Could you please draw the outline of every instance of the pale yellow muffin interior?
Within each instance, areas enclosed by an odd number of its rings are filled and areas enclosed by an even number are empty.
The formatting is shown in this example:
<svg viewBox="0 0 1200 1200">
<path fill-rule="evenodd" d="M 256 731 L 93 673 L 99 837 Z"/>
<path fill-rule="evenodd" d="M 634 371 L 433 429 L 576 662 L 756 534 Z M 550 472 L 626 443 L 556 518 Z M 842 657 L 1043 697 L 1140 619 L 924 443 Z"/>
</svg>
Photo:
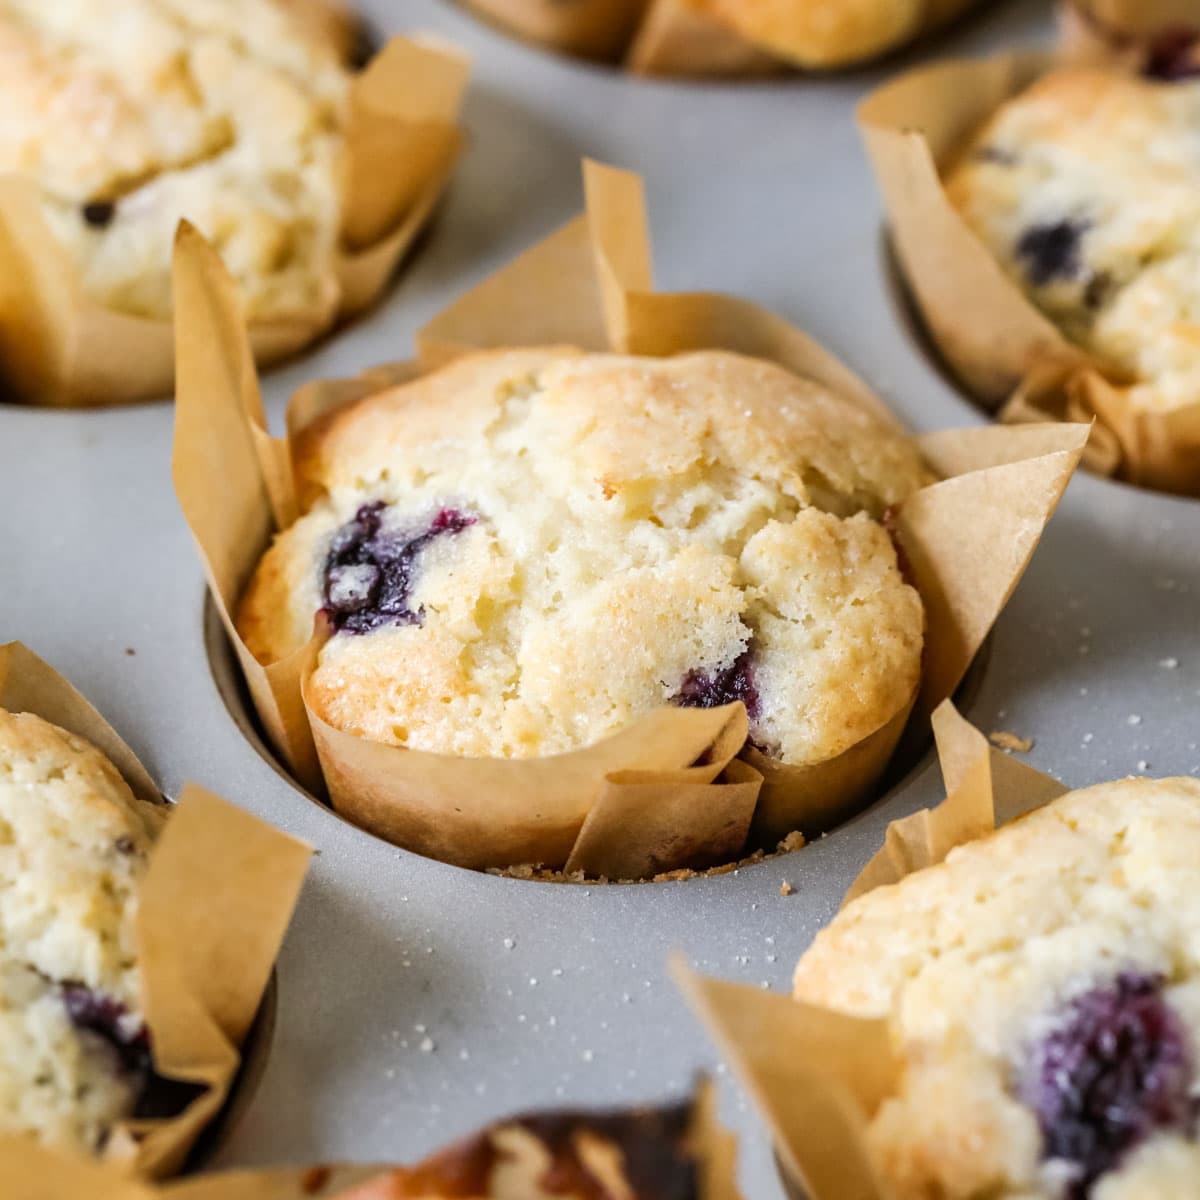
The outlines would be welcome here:
<svg viewBox="0 0 1200 1200">
<path fill-rule="evenodd" d="M 913 444 L 845 400 L 776 366 L 723 352 L 657 360 L 545 349 L 473 355 L 420 380 L 361 402 L 308 433 L 295 456 L 308 512 L 277 538 L 250 581 L 236 618 L 241 635 L 260 661 L 274 661 L 303 645 L 329 595 L 322 583 L 332 541 L 367 504 L 383 504 L 384 537 L 419 538 L 449 512 L 470 523 L 453 533 L 429 538 L 414 561 L 407 620 L 360 633 L 338 632 L 324 647 L 306 694 L 316 714 L 339 729 L 394 745 L 456 755 L 515 757 L 555 754 L 591 744 L 688 692 L 747 701 L 753 741 L 788 763 L 810 763 L 834 756 L 880 727 L 907 703 L 919 678 L 923 633 L 922 601 L 902 575 L 881 515 L 928 480 Z"/>
<path fill-rule="evenodd" d="M 22 1135 L 66 1150 L 98 1150 L 114 1122 L 130 1113 L 143 1080 L 124 1069 L 112 1041 L 80 1027 L 96 1020 L 119 1041 L 135 1041 L 143 1027 L 135 930 L 136 892 L 165 810 L 137 799 L 111 763 L 93 746 L 34 715 L 0 710 L 0 1134 Z M 71 1020 L 72 1000 L 79 1020 Z"/>
</svg>

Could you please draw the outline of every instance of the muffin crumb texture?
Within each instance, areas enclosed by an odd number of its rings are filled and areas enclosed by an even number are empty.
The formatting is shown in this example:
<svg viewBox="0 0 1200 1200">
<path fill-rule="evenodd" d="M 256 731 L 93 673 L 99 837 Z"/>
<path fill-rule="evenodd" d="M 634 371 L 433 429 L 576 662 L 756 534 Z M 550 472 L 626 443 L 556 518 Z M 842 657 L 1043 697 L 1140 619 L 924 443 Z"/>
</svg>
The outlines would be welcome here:
<svg viewBox="0 0 1200 1200">
<path fill-rule="evenodd" d="M 0 87 L 6 117 L 0 125 L 0 171 L 22 175 L 38 187 L 42 213 L 79 270 L 83 291 L 95 303 L 133 315 L 163 319 L 171 310 L 170 259 L 176 223 L 184 215 L 210 239 L 235 277 L 251 318 L 309 315 L 327 305 L 332 292 L 340 207 L 339 158 L 348 80 L 333 50 L 311 35 L 313 0 L 107 0 L 0 0 Z"/>
<path fill-rule="evenodd" d="M 903 1065 L 899 1087 L 875 1112 L 868 1129 L 869 1152 L 898 1199 L 1133 1200 L 1195 1196 L 1200 1171 L 1197 1113 L 1200 1101 L 1200 891 L 1195 887 L 1200 840 L 1200 780 L 1129 779 L 1074 792 L 986 838 L 955 849 L 943 864 L 865 894 L 846 908 L 798 963 L 794 990 L 799 999 L 864 1016 L 889 1016 Z"/>
<path fill-rule="evenodd" d="M 24 1136 L 63 1149 L 91 1152 L 101 1149 L 113 1124 L 133 1112 L 150 1071 L 149 1047 L 142 1017 L 135 938 L 136 890 L 162 819 L 162 810 L 136 799 L 114 767 L 92 745 L 33 715 L 0 711 L 0 1134 Z"/>
<path fill-rule="evenodd" d="M 881 514 L 928 481 L 912 443 L 837 396 L 774 365 L 718 352 L 656 361 L 547 349 L 473 355 L 422 379 L 360 403 L 307 431 L 297 446 L 296 467 L 307 514 L 279 537 L 262 561 L 239 607 L 238 627 L 254 655 L 268 663 L 304 644 L 321 609 L 337 631 L 324 647 L 307 691 L 310 706 L 330 725 L 384 743 L 455 755 L 520 757 L 554 754 L 594 743 L 658 706 L 745 703 L 755 744 L 790 763 L 830 758 L 871 733 L 903 707 L 918 681 L 923 634 L 922 602 L 903 578 Z"/>
<path fill-rule="evenodd" d="M 946 180 L 949 199 L 1031 301 L 1071 339 L 1104 362 L 1113 378 L 1130 382 L 1129 399 L 1139 410 L 1164 411 L 1200 401 L 1200 160 L 1194 152 L 1195 130 L 1200 124 L 1200 81 L 1161 82 L 1094 68 L 1055 69 L 1004 105 L 976 136 Z"/>
</svg>

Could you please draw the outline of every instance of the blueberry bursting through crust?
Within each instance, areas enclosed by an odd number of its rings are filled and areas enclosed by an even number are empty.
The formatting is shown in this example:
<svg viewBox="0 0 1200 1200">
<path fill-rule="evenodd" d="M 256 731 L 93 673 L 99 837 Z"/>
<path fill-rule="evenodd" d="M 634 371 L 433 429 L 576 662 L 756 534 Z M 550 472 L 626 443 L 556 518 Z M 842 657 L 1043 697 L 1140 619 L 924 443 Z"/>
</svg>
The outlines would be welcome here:
<svg viewBox="0 0 1200 1200">
<path fill-rule="evenodd" d="M 147 1075 L 150 1069 L 151 1058 L 147 1031 L 143 1025 L 132 1031 L 127 1028 L 129 1013 L 125 1006 L 115 999 L 96 992 L 79 983 L 68 982 L 60 985 L 59 991 L 68 1016 L 75 1028 L 95 1035 L 108 1044 L 119 1062 L 122 1072 L 131 1075 Z"/>
<path fill-rule="evenodd" d="M 686 674 L 672 703 L 682 707 L 715 708 L 740 700 L 745 705 L 749 719 L 754 720 L 760 715 L 760 698 L 754 680 L 752 647 L 748 647 L 737 659 L 727 667 L 713 671 L 693 670 Z"/>
<path fill-rule="evenodd" d="M 361 635 L 388 625 L 422 624 L 422 610 L 414 610 L 409 602 L 416 571 L 416 559 L 423 549 L 441 537 L 456 535 L 476 523 L 476 517 L 451 508 L 441 508 L 424 531 L 403 533 L 383 530 L 383 514 L 388 505 L 381 500 L 362 505 L 352 520 L 341 527 L 332 537 L 323 571 L 323 610 L 337 631 Z"/>
<path fill-rule="evenodd" d="M 128 1009 L 118 1001 L 76 982 L 65 982 L 57 988 L 71 1024 L 79 1031 L 95 1036 L 109 1047 L 121 1074 L 131 1080 L 137 1098 L 132 1116 L 139 1119 L 169 1118 L 180 1114 L 205 1088 L 201 1085 L 163 1077 L 154 1070 L 149 1031 L 141 1022 L 132 1029 Z"/>
<path fill-rule="evenodd" d="M 1093 1184 L 1153 1133 L 1161 1132 L 1195 1135 L 1196 1104 L 1189 1094 L 1195 1071 L 1184 1025 L 1164 1000 L 1162 977 L 1125 973 L 1109 985 L 1089 991 L 1073 1001 L 1062 1020 L 1037 1047 L 1021 1084 L 1021 1095 L 1037 1115 L 1043 1139 L 1043 1157 L 1067 1163 L 1072 1172 L 1068 1200 L 1087 1200 Z"/>
</svg>

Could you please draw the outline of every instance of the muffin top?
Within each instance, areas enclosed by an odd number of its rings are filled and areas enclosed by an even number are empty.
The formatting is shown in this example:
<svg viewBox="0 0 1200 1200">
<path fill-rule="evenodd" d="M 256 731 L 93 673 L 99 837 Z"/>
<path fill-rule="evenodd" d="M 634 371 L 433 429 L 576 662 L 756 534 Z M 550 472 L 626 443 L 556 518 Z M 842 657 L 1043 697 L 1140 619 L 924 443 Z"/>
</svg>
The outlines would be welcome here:
<svg viewBox="0 0 1200 1200">
<path fill-rule="evenodd" d="M 142 1018 L 135 936 L 136 892 L 164 811 L 137 799 L 111 763 L 91 744 L 33 715 L 0 711 L 0 1133 L 25 1134 L 68 1149 L 98 1149 L 111 1124 L 131 1110 L 149 1062 Z"/>
<path fill-rule="evenodd" d="M 862 1016 L 888 1016 L 904 1066 L 898 1091 L 873 1116 L 868 1135 L 871 1152 L 898 1200 L 918 1197 L 1107 1200 L 1193 1195 L 1200 1168 L 1195 1117 L 1200 1081 L 1200 890 L 1196 886 L 1200 838 L 1200 780 L 1130 779 L 1071 793 L 985 838 L 954 849 L 945 862 L 856 898 L 818 937 L 795 969 L 796 998 Z"/>
<path fill-rule="evenodd" d="M 239 606 L 238 627 L 252 653 L 269 663 L 304 645 L 322 608 L 336 628 L 308 685 L 309 704 L 336 728 L 392 744 L 457 755 L 520 757 L 553 754 L 593 743 L 660 705 L 746 703 L 755 742 L 789 762 L 812 762 L 837 753 L 885 723 L 911 695 L 919 674 L 923 626 L 921 599 L 903 579 L 881 515 L 926 480 L 913 444 L 853 404 L 776 366 L 723 352 L 660 360 L 537 349 L 475 354 L 416 381 L 362 401 L 309 429 L 293 456 L 306 515 L 278 537 L 260 564 Z"/>
<path fill-rule="evenodd" d="M 1071 338 L 1131 382 L 1130 400 L 1144 410 L 1165 410 L 1195 402 L 1200 395 L 1200 159 L 1194 133 L 1200 122 L 1200 82 L 1166 83 L 1093 68 L 1062 68 L 1051 72 L 1001 107 L 977 135 L 946 181 L 949 199 L 1030 299 Z"/>
<path fill-rule="evenodd" d="M 171 312 L 170 259 L 175 226 L 186 216 L 214 243 L 240 285 L 250 316 L 262 318 L 310 311 L 329 296 L 339 224 L 339 154 L 348 80 L 332 47 L 314 37 L 315 0 L 125 0 L 116 7 L 102 0 L 0 0 L 0 91 L 6 114 L 0 125 L 0 171 L 22 175 L 38 186 L 43 215 L 78 267 L 85 293 L 97 304 L 158 319 Z"/>
</svg>

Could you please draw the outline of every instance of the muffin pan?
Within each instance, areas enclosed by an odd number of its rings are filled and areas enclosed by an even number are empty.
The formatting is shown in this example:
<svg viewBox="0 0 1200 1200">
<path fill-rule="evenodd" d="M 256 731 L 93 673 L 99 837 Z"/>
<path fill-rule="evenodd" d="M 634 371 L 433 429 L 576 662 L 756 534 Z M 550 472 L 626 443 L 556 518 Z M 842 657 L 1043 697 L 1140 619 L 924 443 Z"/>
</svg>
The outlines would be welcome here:
<svg viewBox="0 0 1200 1200">
<path fill-rule="evenodd" d="M 786 991 L 794 962 L 882 838 L 887 821 L 940 799 L 940 776 L 929 760 L 865 815 L 801 852 L 717 877 L 635 887 L 565 887 L 477 874 L 413 856 L 376 840 L 302 797 L 247 741 L 221 695 L 205 648 L 205 584 L 170 485 L 171 408 L 165 404 L 97 412 L 46 411 L 0 406 L 0 511 L 4 511 L 4 638 L 22 638 L 100 706 L 170 794 L 193 778 L 319 848 L 280 961 L 276 1031 L 259 1087 L 213 1160 L 220 1167 L 331 1159 L 410 1160 L 516 1107 L 644 1102 L 683 1092 L 698 1068 L 720 1069 L 709 1042 L 664 972 L 667 953 L 679 948 L 705 973 Z M 264 376 L 265 397 L 275 428 L 296 385 L 409 355 L 414 331 L 449 301 L 579 210 L 582 153 L 645 173 L 661 288 L 711 287 L 753 298 L 810 332 L 858 370 L 918 432 L 984 420 L 926 357 L 886 276 L 878 198 L 852 122 L 856 100 L 897 69 L 937 54 L 983 53 L 1051 38 L 1050 5 L 1034 0 L 997 4 L 915 55 L 851 76 L 732 86 L 639 82 L 523 47 L 436 0 L 409 0 L 404 22 L 444 34 L 477 56 L 464 120 L 472 141 L 427 245 L 381 306 L 295 363 Z M 990 661 L 964 714 L 981 728 L 1034 738 L 1027 760 L 1077 786 L 1130 773 L 1181 774 L 1200 772 L 1200 657 L 1195 616 L 1200 587 L 1200 506 L 1080 475 L 1075 479 L 994 634 Z M 741 1138 L 742 1186 L 756 1200 L 782 1195 L 765 1133 L 737 1090 L 724 1084 L 724 1118 Z M 399 27 L 395 6 L 379 0 L 361 6 L 385 32 Z"/>
</svg>

